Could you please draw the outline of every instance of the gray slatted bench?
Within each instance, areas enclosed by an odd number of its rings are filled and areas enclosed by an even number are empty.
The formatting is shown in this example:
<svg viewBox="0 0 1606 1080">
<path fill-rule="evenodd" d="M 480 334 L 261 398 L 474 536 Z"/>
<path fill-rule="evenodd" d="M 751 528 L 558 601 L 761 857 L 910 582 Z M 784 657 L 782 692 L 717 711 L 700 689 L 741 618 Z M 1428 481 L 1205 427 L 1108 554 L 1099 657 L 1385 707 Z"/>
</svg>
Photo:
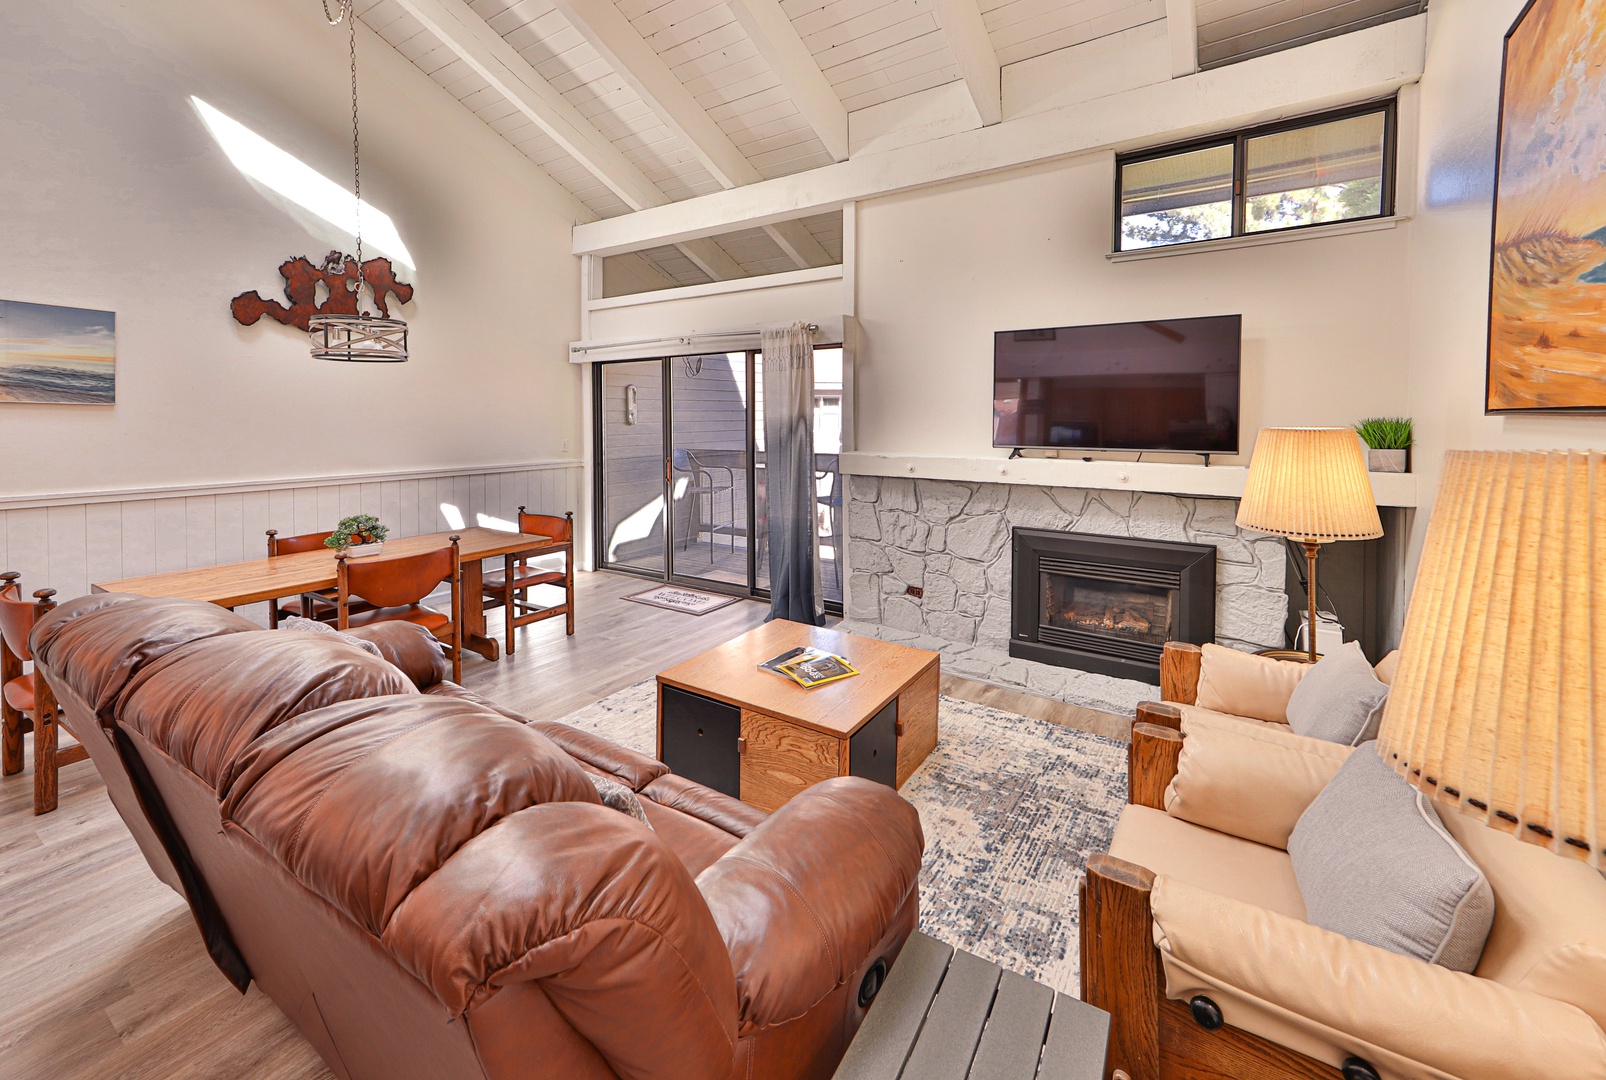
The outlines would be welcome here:
<svg viewBox="0 0 1606 1080">
<path fill-rule="evenodd" d="M 916 931 L 909 939 L 833 1077 L 838 1080 L 1103 1080 L 1109 1029 L 1108 1013 Z"/>
</svg>

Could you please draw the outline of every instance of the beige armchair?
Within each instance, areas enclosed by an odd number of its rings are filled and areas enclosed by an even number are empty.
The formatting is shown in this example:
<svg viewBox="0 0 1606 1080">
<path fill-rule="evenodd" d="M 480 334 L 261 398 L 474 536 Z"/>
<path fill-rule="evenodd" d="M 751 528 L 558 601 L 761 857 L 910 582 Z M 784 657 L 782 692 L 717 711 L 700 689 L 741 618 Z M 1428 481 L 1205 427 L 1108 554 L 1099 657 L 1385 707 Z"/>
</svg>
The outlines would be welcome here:
<svg viewBox="0 0 1606 1080">
<path fill-rule="evenodd" d="M 1600 874 L 1452 812 L 1442 814 L 1445 825 L 1485 872 L 1496 894 L 1495 924 L 1474 974 L 1465 974 L 1362 944 L 1309 924 L 1286 844 L 1299 816 L 1351 753 L 1370 751 L 1299 737 L 1267 716 L 1278 697 L 1266 683 L 1250 717 L 1185 703 L 1169 704 L 1180 729 L 1139 722 L 1129 752 L 1130 803 L 1124 810 L 1108 853 L 1091 858 L 1081 891 L 1082 999 L 1113 1014 L 1108 1076 L 1121 1072 L 1133 1080 L 1193 1078 L 1447 1080 L 1602 1080 L 1606 1075 L 1606 883 Z"/>
<path fill-rule="evenodd" d="M 1312 665 L 1302 661 L 1278 660 L 1212 644 L 1200 645 L 1169 641 L 1164 647 L 1161 663 L 1162 702 L 1141 702 L 1137 710 L 1137 721 L 1178 729 L 1184 717 L 1204 714 L 1233 717 L 1287 727 L 1286 707 L 1290 696 Z M 1397 649 L 1375 665 L 1374 671 L 1382 682 L 1390 684 L 1398 659 Z"/>
</svg>

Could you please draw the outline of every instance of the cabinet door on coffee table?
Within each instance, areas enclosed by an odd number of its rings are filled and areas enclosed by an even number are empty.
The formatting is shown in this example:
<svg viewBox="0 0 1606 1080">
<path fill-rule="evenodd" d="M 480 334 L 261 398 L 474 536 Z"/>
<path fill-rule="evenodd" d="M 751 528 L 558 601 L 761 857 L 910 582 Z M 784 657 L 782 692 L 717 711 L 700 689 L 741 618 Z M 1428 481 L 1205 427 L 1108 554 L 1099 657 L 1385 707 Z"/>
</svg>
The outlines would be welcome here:
<svg viewBox="0 0 1606 1080">
<path fill-rule="evenodd" d="M 866 778 L 896 788 L 898 698 L 895 698 L 851 736 L 849 742 L 849 775 Z"/>
<path fill-rule="evenodd" d="M 842 740 L 762 713 L 743 709 L 741 715 L 742 749 L 740 771 L 741 801 L 771 813 L 810 785 L 841 775 Z"/>
<path fill-rule="evenodd" d="M 742 724 L 741 711 L 734 706 L 669 686 L 660 686 L 660 758 L 674 773 L 736 798 L 742 770 L 738 754 L 738 738 Z"/>
</svg>

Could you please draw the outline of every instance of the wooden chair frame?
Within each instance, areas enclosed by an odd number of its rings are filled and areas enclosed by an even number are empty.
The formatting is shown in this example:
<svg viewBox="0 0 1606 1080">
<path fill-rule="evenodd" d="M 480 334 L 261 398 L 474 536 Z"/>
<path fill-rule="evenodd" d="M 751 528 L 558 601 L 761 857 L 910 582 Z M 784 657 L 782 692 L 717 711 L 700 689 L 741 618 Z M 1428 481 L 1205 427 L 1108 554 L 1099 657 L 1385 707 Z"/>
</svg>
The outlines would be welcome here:
<svg viewBox="0 0 1606 1080">
<path fill-rule="evenodd" d="M 319 604 L 328 608 L 327 614 L 319 621 L 327 621 L 336 617 L 334 597 L 327 593 L 314 592 L 301 594 L 303 617 L 320 618 L 315 612 Z M 276 529 L 267 529 L 266 533 L 268 558 L 275 558 L 282 554 L 291 554 L 312 548 L 296 546 L 295 551 L 280 551 L 280 545 L 300 537 L 287 537 L 281 540 Z M 270 629 L 277 629 L 280 617 L 279 610 L 280 598 L 276 598 L 268 602 L 268 620 Z M 333 533 L 313 533 L 300 536 L 323 537 Z"/>
<path fill-rule="evenodd" d="M 566 635 L 574 635 L 574 590 L 575 580 L 573 511 L 564 514 L 567 525 L 568 540 L 504 556 L 504 569 L 501 585 L 487 583 L 482 586 L 483 596 L 493 602 L 484 605 L 487 611 L 501 606 L 505 612 L 505 648 L 509 657 L 515 652 L 515 630 L 519 627 L 561 615 L 565 615 Z M 563 585 L 566 600 L 561 604 L 542 606 L 528 601 L 528 591 L 535 586 L 514 587 L 515 580 L 529 559 L 559 552 L 565 554 L 565 569 Z M 520 505 L 517 510 L 520 527 L 527 515 L 526 506 Z"/>
<path fill-rule="evenodd" d="M 1104 1076 L 1109 1080 L 1119 1075 L 1138 1080 L 1345 1080 L 1343 1071 L 1226 1024 L 1211 1032 L 1196 1022 L 1187 1003 L 1167 999 L 1161 956 L 1153 941 L 1151 897 L 1155 876 L 1150 870 L 1104 853 L 1090 857 L 1080 889 L 1081 999 L 1112 1014 L 1110 1049 Z M 1129 803 L 1163 810 L 1165 793 L 1177 771 L 1184 740 L 1180 727 L 1181 712 L 1172 703 L 1140 703 L 1128 753 Z M 1186 664 L 1186 648 L 1177 652 L 1178 661 Z M 1162 658 L 1162 688 L 1167 687 Z M 1192 668 L 1196 686 L 1197 660 Z"/>
<path fill-rule="evenodd" d="M 14 775 L 22 770 L 24 737 L 30 729 L 34 735 L 33 759 L 34 771 L 33 813 L 40 815 L 56 810 L 58 803 L 58 772 L 60 767 L 87 759 L 88 750 L 82 744 L 61 749 L 58 745 L 58 727 L 62 722 L 62 711 L 47 680 L 35 670 L 33 715 L 22 712 L 0 697 L 0 725 L 4 728 L 0 741 L 0 773 Z M 0 634 L 0 686 L 22 676 L 31 654 L 15 652 L 4 636 Z M 55 607 L 54 589 L 45 588 L 34 592 L 34 622 Z M 16 589 L 20 601 L 20 573 L 9 571 L 0 575 L 0 594 Z"/>
<path fill-rule="evenodd" d="M 450 587 L 450 621 L 447 628 L 450 637 L 443 639 L 439 631 L 430 632 L 449 649 L 452 666 L 452 682 L 461 683 L 462 648 L 462 566 L 459 534 L 449 536 L 451 557 L 451 569 L 448 576 L 439 580 L 448 582 Z M 349 578 L 349 556 L 343 552 L 337 554 L 337 630 L 349 630 L 349 619 L 353 609 L 353 600 L 370 603 L 375 607 L 383 606 L 351 593 Z M 417 559 L 443 549 L 411 555 L 394 556 L 389 559 L 374 557 L 379 562 Z M 428 595 L 427 591 L 411 603 L 418 604 Z"/>
</svg>

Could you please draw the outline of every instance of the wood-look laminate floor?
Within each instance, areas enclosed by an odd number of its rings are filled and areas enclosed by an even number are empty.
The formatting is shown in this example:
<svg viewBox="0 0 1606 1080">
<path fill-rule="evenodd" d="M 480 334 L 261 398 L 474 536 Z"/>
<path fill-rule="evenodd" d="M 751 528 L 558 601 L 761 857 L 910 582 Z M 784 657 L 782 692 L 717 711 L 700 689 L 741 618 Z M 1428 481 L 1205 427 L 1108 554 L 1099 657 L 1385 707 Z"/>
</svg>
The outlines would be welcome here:
<svg viewBox="0 0 1606 1080">
<path fill-rule="evenodd" d="M 82 762 L 61 771 L 59 810 L 38 818 L 31 814 L 32 769 L 0 780 L 0 1080 L 324 1080 L 332 1075 L 275 1005 L 253 987 L 243 998 L 228 985 L 209 962 L 183 900 L 154 878 L 110 803 L 92 763 Z M 466 685 L 533 718 L 556 719 L 760 624 L 767 608 L 745 601 L 697 618 L 620 600 L 646 586 L 640 578 L 606 573 L 579 575 L 576 636 L 565 637 L 561 618 L 520 629 L 515 656 L 493 664 L 471 656 L 463 673 Z M 1124 739 L 1131 721 L 966 680 L 943 677 L 943 693 Z"/>
</svg>

